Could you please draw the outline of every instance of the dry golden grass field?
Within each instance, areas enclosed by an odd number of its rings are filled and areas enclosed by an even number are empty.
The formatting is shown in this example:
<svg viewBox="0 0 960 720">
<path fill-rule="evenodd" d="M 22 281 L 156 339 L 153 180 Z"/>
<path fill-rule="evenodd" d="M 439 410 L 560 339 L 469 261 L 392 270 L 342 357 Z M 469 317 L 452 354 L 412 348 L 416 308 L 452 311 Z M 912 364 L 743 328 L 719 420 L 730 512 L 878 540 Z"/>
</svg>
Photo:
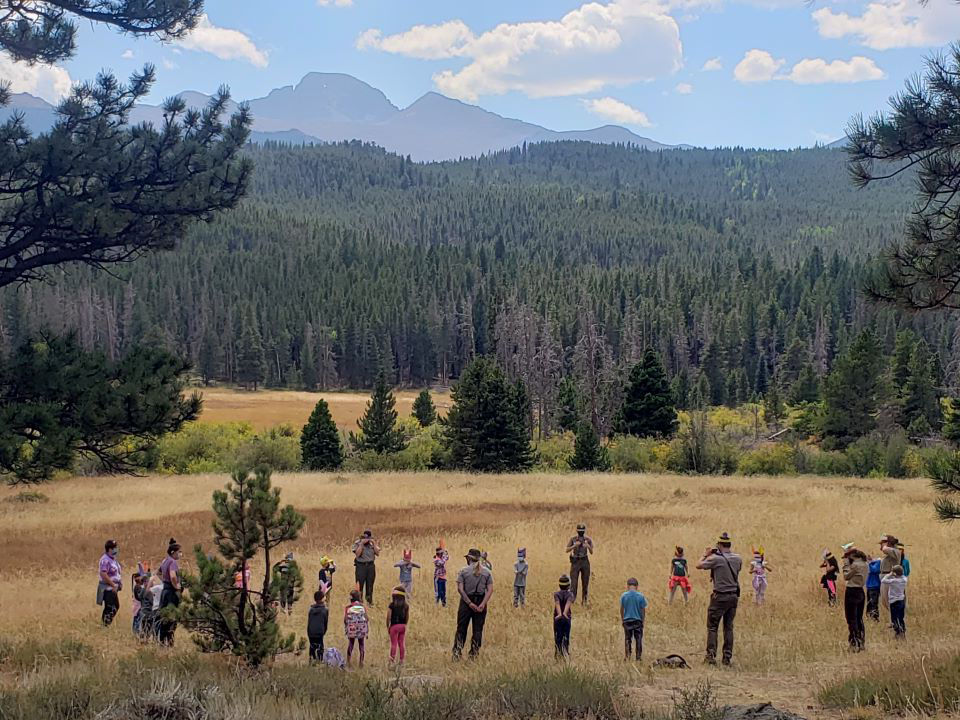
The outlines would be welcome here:
<svg viewBox="0 0 960 720">
<path fill-rule="evenodd" d="M 304 425 L 319 399 L 324 398 L 328 403 L 335 423 L 340 427 L 355 431 L 357 419 L 363 414 L 370 395 L 365 393 L 333 392 L 318 393 L 274 390 L 261 390 L 254 392 L 230 388 L 205 388 L 200 390 L 203 396 L 204 403 L 200 421 L 208 423 L 247 422 L 258 430 L 285 423 L 298 427 Z M 409 416 L 418 391 L 396 391 L 396 409 L 401 416 Z M 444 415 L 449 406 L 449 396 L 443 393 L 434 393 L 434 401 L 440 413 Z"/>
<path fill-rule="evenodd" d="M 410 547 L 424 569 L 416 577 L 405 673 L 457 678 L 553 664 L 551 598 L 558 576 L 568 568 L 563 546 L 578 521 L 585 521 L 596 544 L 590 607 L 575 609 L 571 645 L 573 666 L 621 676 L 640 704 L 668 705 L 673 690 L 709 678 L 722 700 L 745 702 L 768 700 L 808 717 L 840 717 L 819 707 L 815 694 L 822 685 L 856 670 L 886 666 L 896 661 L 956 650 L 960 567 L 955 550 L 959 527 L 938 524 L 931 514 L 932 493 L 923 480 L 573 475 L 474 476 L 458 474 L 292 474 L 274 476 L 285 497 L 309 518 L 301 538 L 293 546 L 312 591 L 320 555 L 331 554 L 338 564 L 327 643 L 344 648 L 342 629 L 335 620 L 353 583 L 349 545 L 369 525 L 383 544 L 365 676 L 386 676 L 389 644 L 382 616 L 403 548 Z M 124 590 L 119 621 L 110 629 L 100 628 L 95 604 L 96 564 L 106 537 L 117 538 L 127 569 L 140 558 L 158 563 L 170 535 L 189 547 L 198 542 L 210 549 L 210 494 L 226 482 L 225 476 L 74 478 L 42 488 L 50 502 L 24 505 L 8 502 L 14 490 L 0 489 L 0 635 L 8 638 L 81 636 L 107 658 L 137 653 L 130 631 L 130 589 Z M 907 544 L 914 568 L 910 580 L 907 641 L 895 642 L 885 624 L 868 624 L 866 653 L 848 654 L 842 608 L 828 608 L 818 582 L 821 551 L 851 540 L 872 551 L 881 532 L 897 533 Z M 736 549 L 748 555 L 751 544 L 763 543 L 773 567 L 766 607 L 754 607 L 745 574 L 734 669 L 702 667 L 708 582 L 705 572 L 693 571 L 694 592 L 689 606 L 666 604 L 666 583 L 673 546 L 685 545 L 692 564 L 721 529 L 732 533 Z M 439 609 L 432 603 L 429 561 L 441 536 L 452 553 L 451 576 L 468 546 L 484 547 L 493 561 L 496 584 L 480 663 L 449 663 L 456 608 Z M 649 600 L 644 664 L 624 664 L 617 602 L 627 576 L 636 575 Z M 511 608 L 512 566 L 518 546 L 526 546 L 531 567 L 526 610 Z M 669 653 L 680 653 L 693 662 L 690 671 L 651 671 L 649 661 Z M 303 599 L 285 625 L 304 634 L 309 600 Z M 195 652 L 182 630 L 174 653 Z M 280 662 L 305 663 L 304 658 L 283 658 Z"/>
</svg>

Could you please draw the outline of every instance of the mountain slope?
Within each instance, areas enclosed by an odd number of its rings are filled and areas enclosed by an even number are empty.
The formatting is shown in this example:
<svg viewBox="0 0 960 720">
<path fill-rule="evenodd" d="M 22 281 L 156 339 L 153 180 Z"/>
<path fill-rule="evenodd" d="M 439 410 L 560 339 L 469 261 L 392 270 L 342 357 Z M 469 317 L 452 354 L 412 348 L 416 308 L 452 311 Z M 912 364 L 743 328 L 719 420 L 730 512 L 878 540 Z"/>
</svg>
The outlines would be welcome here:
<svg viewBox="0 0 960 720">
<path fill-rule="evenodd" d="M 274 89 L 266 96 L 248 101 L 254 120 L 253 141 L 274 140 L 296 144 L 358 140 L 371 142 L 419 161 L 447 160 L 477 156 L 529 143 L 564 140 L 580 140 L 605 144 L 628 143 L 651 149 L 674 148 L 635 134 L 622 127 L 609 125 L 587 130 L 557 131 L 520 120 L 508 118 L 433 92 L 427 93 L 405 109 L 399 109 L 379 90 L 349 75 L 313 72 L 308 74 L 297 84 Z M 42 100 L 25 94 L 14 95 L 8 108 L 0 108 L 0 121 L 14 111 L 21 112 L 33 132 L 47 131 L 55 119 L 54 107 Z M 131 113 L 131 122 L 159 123 L 163 116 L 162 106 L 142 104 Z M 201 107 L 209 101 L 209 96 L 192 90 L 180 94 L 189 107 Z M 226 110 L 234 112 L 238 104 L 232 101 Z"/>
</svg>

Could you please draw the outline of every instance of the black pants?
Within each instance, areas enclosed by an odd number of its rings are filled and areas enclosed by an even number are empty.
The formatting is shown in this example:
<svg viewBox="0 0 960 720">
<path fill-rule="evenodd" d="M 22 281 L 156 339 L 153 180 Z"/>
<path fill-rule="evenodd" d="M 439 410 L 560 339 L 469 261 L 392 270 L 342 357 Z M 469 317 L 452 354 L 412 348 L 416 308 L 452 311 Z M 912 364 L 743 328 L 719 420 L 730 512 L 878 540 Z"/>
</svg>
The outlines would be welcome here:
<svg viewBox="0 0 960 720">
<path fill-rule="evenodd" d="M 880 589 L 879 587 L 875 588 L 868 588 L 866 591 L 867 596 L 866 607 L 866 614 L 874 620 L 879 622 Z"/>
<path fill-rule="evenodd" d="M 863 588 L 847 587 L 844 593 L 844 608 L 845 616 L 848 627 L 848 642 L 851 649 L 862 650 L 865 644 L 864 612 L 866 603 L 866 595 Z"/>
<path fill-rule="evenodd" d="M 555 651 L 558 658 L 565 658 L 569 656 L 569 645 L 572 619 L 562 616 L 554 618 L 554 627 Z"/>
<path fill-rule="evenodd" d="M 436 602 L 440 604 L 444 607 L 446 607 L 447 601 L 446 588 L 447 582 L 445 578 L 435 578 L 435 596 Z"/>
<path fill-rule="evenodd" d="M 587 602 L 590 577 L 591 571 L 589 557 L 575 558 L 571 557 L 571 567 L 570 571 L 571 587 L 571 591 L 576 597 L 578 593 L 578 581 L 582 581 L 582 591 L 581 600 L 584 605 Z"/>
<path fill-rule="evenodd" d="M 325 649 L 324 646 L 324 636 L 309 636 L 309 656 L 312 661 L 322 662 Z"/>
<path fill-rule="evenodd" d="M 365 598 L 368 605 L 373 605 L 373 593 L 376 574 L 375 562 L 357 562 L 355 565 L 355 576 L 358 588 L 361 593 L 365 594 Z"/>
<path fill-rule="evenodd" d="M 641 661 L 643 649 L 643 638 L 644 624 L 643 620 L 625 620 L 623 623 L 625 646 L 625 655 L 626 659 L 630 658 L 633 651 L 633 645 L 635 644 L 636 659 Z"/>
<path fill-rule="evenodd" d="M 905 635 L 905 600 L 898 600 L 890 603 L 891 622 L 897 637 L 901 637 Z"/>
<path fill-rule="evenodd" d="M 728 665 L 732 659 L 734 643 L 734 624 L 739 598 L 736 593 L 723 593 L 713 592 L 708 609 L 707 620 L 707 641 L 706 658 L 708 662 L 714 662 L 716 658 L 718 639 L 718 630 L 722 620 L 723 626 L 723 662 Z"/>
<path fill-rule="evenodd" d="M 482 643 L 482 637 L 487 611 L 473 611 L 466 602 L 461 598 L 458 610 L 456 635 L 453 650 L 453 659 L 459 659 L 466 641 L 468 626 L 472 625 L 472 636 L 469 654 L 471 658 L 476 657 L 479 653 Z M 483 600 L 483 596 L 470 597 L 474 605 L 479 605 Z"/>
<path fill-rule="evenodd" d="M 110 626 L 120 607 L 119 597 L 117 591 L 108 589 L 104 589 L 103 594 L 103 599 L 102 622 L 104 626 Z"/>
<path fill-rule="evenodd" d="M 165 609 L 169 607 L 177 607 L 180 603 L 180 596 L 178 592 L 171 583 L 164 582 L 161 595 L 160 608 L 161 613 L 159 619 L 157 634 L 158 641 L 163 644 L 168 645 L 173 645 L 175 632 L 177 623 L 164 617 Z"/>
</svg>

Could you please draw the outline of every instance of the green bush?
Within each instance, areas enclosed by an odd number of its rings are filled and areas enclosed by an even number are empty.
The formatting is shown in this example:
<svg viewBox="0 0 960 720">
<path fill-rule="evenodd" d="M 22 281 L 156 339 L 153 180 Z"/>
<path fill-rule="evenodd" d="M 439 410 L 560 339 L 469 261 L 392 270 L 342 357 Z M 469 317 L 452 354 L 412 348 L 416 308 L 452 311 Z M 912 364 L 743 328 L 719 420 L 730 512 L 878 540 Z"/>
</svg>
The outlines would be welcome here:
<svg viewBox="0 0 960 720">
<path fill-rule="evenodd" d="M 610 458 L 614 472 L 635 473 L 660 471 L 664 469 L 659 463 L 655 451 L 659 441 L 652 438 L 641 438 L 633 436 L 617 436 L 612 441 L 609 447 Z"/>
<path fill-rule="evenodd" d="M 569 462 L 574 453 L 574 444 L 575 440 L 573 432 L 565 432 L 539 441 L 535 447 L 538 454 L 538 462 L 534 469 L 549 472 L 561 472 L 570 470 Z"/>
<path fill-rule="evenodd" d="M 884 471 L 887 477 L 902 478 L 907 477 L 910 473 L 908 466 L 908 454 L 911 447 L 905 434 L 901 432 L 892 435 L 887 441 L 884 456 Z"/>
<path fill-rule="evenodd" d="M 179 474 L 188 474 L 194 472 L 228 471 L 235 461 L 234 454 L 240 446 L 254 435 L 253 427 L 247 423 L 233 423 L 217 424 L 191 423 L 177 433 L 167 435 L 160 441 L 158 449 L 158 468 L 163 471 Z"/>
<path fill-rule="evenodd" d="M 230 470 L 237 467 L 250 468 L 265 466 L 279 472 L 298 470 L 301 465 L 301 448 L 297 432 L 290 425 L 281 425 L 256 434 L 241 444 L 236 451 L 236 458 L 233 465 L 225 464 L 221 469 Z"/>
<path fill-rule="evenodd" d="M 875 435 L 860 437 L 846 449 L 845 454 L 847 458 L 851 474 L 866 478 L 872 474 L 884 474 L 886 466 L 886 446 L 882 439 Z"/>
<path fill-rule="evenodd" d="M 776 475 L 795 474 L 797 470 L 795 461 L 796 451 L 791 446 L 780 443 L 767 443 L 745 453 L 739 458 L 738 471 L 746 475 Z"/>
</svg>

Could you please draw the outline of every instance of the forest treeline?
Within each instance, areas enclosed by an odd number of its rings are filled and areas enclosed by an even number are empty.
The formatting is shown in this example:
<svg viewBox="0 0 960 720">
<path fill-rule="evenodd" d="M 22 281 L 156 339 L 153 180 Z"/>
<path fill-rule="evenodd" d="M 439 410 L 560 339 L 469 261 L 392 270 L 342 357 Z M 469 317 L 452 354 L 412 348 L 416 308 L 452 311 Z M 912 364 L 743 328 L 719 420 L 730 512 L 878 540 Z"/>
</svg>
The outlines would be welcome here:
<svg viewBox="0 0 960 720">
<path fill-rule="evenodd" d="M 737 149 L 651 152 L 631 147 L 568 143 L 534 145 L 476 159 L 422 165 L 358 142 L 314 147 L 250 146 L 255 169 L 250 195 L 236 210 L 193 230 L 174 251 L 149 255 L 107 274 L 72 266 L 53 283 L 6 288 L 0 294 L 0 346 L 5 352 L 41 332 L 76 331 L 82 344 L 116 358 L 141 341 L 184 353 L 203 381 L 318 389 L 370 387 L 381 369 L 395 386 L 448 385 L 476 355 L 494 355 L 511 381 L 523 379 L 544 433 L 554 425 L 563 378 L 573 378 L 597 432 L 610 432 L 627 373 L 650 347 L 661 357 L 682 408 L 686 389 L 699 383 L 713 405 L 748 401 L 765 394 L 774 379 L 786 397 L 799 378 L 822 380 L 862 329 L 873 327 L 883 354 L 893 354 L 898 332 L 910 328 L 939 360 L 943 384 L 956 385 L 957 325 L 947 314 L 907 315 L 865 299 L 860 290 L 882 247 L 901 235 L 912 192 L 907 177 L 857 191 L 848 180 L 845 154 L 836 150 L 750 151 Z"/>
</svg>

